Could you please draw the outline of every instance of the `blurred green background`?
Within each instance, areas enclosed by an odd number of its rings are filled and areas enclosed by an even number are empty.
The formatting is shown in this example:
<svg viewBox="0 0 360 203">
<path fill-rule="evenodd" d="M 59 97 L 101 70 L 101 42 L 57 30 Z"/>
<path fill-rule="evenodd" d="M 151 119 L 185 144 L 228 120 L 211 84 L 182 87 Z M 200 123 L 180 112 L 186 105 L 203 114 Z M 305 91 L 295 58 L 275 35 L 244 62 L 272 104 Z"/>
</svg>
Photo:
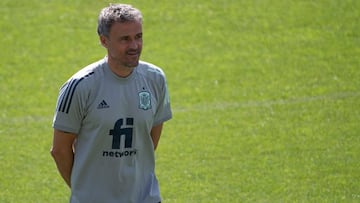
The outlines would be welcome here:
<svg viewBox="0 0 360 203">
<path fill-rule="evenodd" d="M 144 46 L 142 59 L 162 67 L 167 76 L 174 116 L 166 125 L 157 152 L 157 172 L 164 202 L 360 202 L 360 196 L 360 79 L 360 35 L 360 1 L 350 0 L 291 1 L 279 0 L 202 0 L 192 1 L 136 0 L 121 2 L 131 4 L 142 10 L 144 17 Z M 0 93 L 0 202 L 68 202 L 69 190 L 61 178 L 49 153 L 52 140 L 52 119 L 59 87 L 77 70 L 105 56 L 105 50 L 100 46 L 96 30 L 98 13 L 110 1 L 60 0 L 20 0 L 16 1 L 2 0 L 0 4 L 0 47 Z"/>
</svg>

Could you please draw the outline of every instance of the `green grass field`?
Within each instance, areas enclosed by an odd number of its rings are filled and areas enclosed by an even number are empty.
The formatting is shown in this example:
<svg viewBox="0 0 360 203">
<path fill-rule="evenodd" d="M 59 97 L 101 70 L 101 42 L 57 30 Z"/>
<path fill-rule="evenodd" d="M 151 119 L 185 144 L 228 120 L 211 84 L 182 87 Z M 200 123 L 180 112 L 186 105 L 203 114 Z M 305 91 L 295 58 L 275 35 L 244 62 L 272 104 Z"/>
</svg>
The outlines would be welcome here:
<svg viewBox="0 0 360 203">
<path fill-rule="evenodd" d="M 290 1 L 282 0 L 182 0 L 135 0 L 123 2 L 133 4 L 144 12 L 144 47 L 142 59 L 157 64 L 165 70 L 168 80 L 174 116 L 165 126 L 157 153 L 157 172 L 164 202 L 360 202 L 360 0 L 321 0 L 317 1 L 299 0 Z M 109 1 L 51 0 L 2 0 L 0 4 L 1 49 L 0 54 L 1 107 L 0 122 L 0 203 L 47 202 L 64 203 L 68 201 L 69 191 L 57 171 L 49 152 L 52 141 L 52 118 L 59 87 L 76 71 L 86 65 L 103 57 L 106 51 L 99 45 L 96 29 L 97 15 L 101 8 L 107 5 Z"/>
</svg>

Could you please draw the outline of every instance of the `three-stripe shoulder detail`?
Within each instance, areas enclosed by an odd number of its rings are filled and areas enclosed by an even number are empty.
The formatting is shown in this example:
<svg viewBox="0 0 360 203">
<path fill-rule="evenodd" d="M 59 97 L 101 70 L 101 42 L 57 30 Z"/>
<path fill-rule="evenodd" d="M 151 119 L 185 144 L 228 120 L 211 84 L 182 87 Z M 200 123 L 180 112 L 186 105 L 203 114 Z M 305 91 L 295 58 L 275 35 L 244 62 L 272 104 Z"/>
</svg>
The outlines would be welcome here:
<svg viewBox="0 0 360 203">
<path fill-rule="evenodd" d="M 76 88 L 81 81 L 90 76 L 94 74 L 94 72 L 91 72 L 86 75 L 80 78 L 70 80 L 65 90 L 64 95 L 59 106 L 57 110 L 60 112 L 69 113 L 70 108 L 74 94 Z"/>
</svg>

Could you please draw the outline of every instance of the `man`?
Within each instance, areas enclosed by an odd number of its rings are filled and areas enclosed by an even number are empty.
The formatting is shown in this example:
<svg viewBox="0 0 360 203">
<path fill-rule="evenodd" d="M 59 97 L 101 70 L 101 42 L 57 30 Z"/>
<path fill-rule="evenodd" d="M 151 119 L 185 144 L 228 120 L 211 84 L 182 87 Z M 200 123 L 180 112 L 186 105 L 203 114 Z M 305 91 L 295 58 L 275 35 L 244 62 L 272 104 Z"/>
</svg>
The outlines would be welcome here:
<svg viewBox="0 0 360 203">
<path fill-rule="evenodd" d="M 139 10 L 129 5 L 117 4 L 105 8 L 101 11 L 98 20 L 98 32 L 101 44 L 107 49 L 107 57 L 84 68 L 70 78 L 61 88 L 58 99 L 53 124 L 54 131 L 53 144 L 51 152 L 61 175 L 71 190 L 70 203 L 108 203 L 117 202 L 156 203 L 161 201 L 158 183 L 155 174 L 155 163 L 154 152 L 158 144 L 164 122 L 172 118 L 165 76 L 162 70 L 154 65 L 139 60 L 142 48 L 142 15 Z"/>
</svg>

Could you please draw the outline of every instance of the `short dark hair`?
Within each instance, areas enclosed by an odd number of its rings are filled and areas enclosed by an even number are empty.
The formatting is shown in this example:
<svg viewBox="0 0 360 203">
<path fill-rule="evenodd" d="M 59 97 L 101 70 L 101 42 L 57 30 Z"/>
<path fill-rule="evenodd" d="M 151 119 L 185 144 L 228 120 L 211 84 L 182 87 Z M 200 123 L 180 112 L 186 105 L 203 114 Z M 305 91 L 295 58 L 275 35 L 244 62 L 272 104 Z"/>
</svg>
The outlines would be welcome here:
<svg viewBox="0 0 360 203">
<path fill-rule="evenodd" d="M 98 25 L 97 30 L 99 37 L 100 35 L 109 36 L 110 29 L 112 25 L 116 22 L 120 22 L 121 23 L 131 21 L 138 21 L 142 22 L 142 15 L 140 10 L 130 5 L 126 4 L 111 4 L 111 5 L 102 9 L 99 15 L 98 20 Z"/>
</svg>

